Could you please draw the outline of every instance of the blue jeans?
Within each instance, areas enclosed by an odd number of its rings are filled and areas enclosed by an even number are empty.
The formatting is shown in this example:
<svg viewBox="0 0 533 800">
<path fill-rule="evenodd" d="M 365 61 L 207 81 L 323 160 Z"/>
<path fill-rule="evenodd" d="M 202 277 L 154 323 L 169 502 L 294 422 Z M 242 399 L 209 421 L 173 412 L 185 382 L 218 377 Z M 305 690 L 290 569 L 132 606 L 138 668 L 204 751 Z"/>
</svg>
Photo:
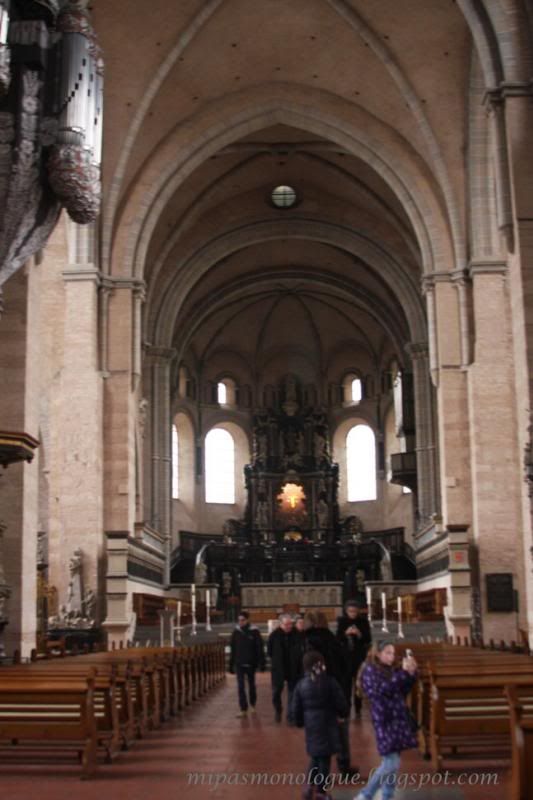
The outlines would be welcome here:
<svg viewBox="0 0 533 800">
<path fill-rule="evenodd" d="M 394 796 L 396 780 L 400 764 L 400 753 L 391 753 L 383 757 L 381 764 L 373 774 L 362 792 L 357 796 L 363 800 L 371 800 L 380 788 L 382 792 L 382 800 L 389 800 Z"/>
<path fill-rule="evenodd" d="M 248 702 L 245 689 L 245 676 L 248 680 L 249 705 L 255 708 L 257 697 L 255 679 L 255 667 L 241 666 L 236 665 L 236 670 L 238 693 L 239 703 L 241 711 L 246 711 L 248 707 Z"/>
</svg>

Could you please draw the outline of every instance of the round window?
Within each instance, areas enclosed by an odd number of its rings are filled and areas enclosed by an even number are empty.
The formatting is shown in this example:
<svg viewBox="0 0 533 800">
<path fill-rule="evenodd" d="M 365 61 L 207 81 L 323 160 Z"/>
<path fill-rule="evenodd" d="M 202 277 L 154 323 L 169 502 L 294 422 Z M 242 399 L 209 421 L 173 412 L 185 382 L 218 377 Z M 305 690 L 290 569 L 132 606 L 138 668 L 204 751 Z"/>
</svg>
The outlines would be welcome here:
<svg viewBox="0 0 533 800">
<path fill-rule="evenodd" d="M 281 185 L 275 188 L 272 192 L 271 198 L 274 205 L 279 208 L 288 208 L 294 205 L 296 201 L 296 192 L 291 186 Z"/>
</svg>

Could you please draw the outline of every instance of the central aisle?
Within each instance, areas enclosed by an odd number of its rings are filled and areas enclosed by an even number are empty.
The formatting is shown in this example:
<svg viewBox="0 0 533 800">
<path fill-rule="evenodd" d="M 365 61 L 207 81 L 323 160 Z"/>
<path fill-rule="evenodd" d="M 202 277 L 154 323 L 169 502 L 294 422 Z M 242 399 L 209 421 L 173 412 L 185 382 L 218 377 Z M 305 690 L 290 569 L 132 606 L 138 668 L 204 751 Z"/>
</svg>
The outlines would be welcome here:
<svg viewBox="0 0 533 800">
<path fill-rule="evenodd" d="M 135 744 L 129 752 L 121 753 L 112 765 L 101 765 L 95 778 L 87 782 L 80 781 L 78 771 L 67 761 L 53 767 L 40 765 L 22 766 L 2 765 L 0 755 L 0 779 L 3 795 L 11 800 L 144 800 L 177 800 L 180 796 L 193 800 L 268 800 L 299 800 L 302 788 L 296 784 L 297 776 L 302 774 L 307 764 L 302 730 L 275 723 L 270 698 L 270 674 L 259 674 L 258 679 L 259 698 L 257 715 L 243 720 L 235 718 L 238 710 L 234 676 L 228 676 L 226 683 L 182 713 L 179 717 Z M 499 773 L 499 786 L 458 787 L 409 789 L 397 792 L 397 800 L 463 800 L 500 800 L 507 795 L 508 780 L 506 774 Z M 365 711 L 361 722 L 350 722 L 352 761 L 362 769 L 364 777 L 378 762 L 371 725 Z M 402 772 L 431 774 L 427 764 L 413 751 L 402 758 Z M 332 789 L 333 800 L 352 800 L 358 787 L 339 786 Z M 259 774 L 264 785 L 251 785 L 252 777 Z"/>
</svg>

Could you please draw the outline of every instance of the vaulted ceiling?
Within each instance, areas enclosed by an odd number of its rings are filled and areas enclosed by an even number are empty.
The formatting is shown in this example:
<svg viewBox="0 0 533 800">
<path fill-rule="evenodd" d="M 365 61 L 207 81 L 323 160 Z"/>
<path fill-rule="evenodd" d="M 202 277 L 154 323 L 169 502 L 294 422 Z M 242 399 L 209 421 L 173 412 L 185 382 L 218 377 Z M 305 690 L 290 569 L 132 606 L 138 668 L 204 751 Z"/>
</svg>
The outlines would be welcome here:
<svg viewBox="0 0 533 800">
<path fill-rule="evenodd" d="M 467 255 L 466 182 L 465 155 L 468 145 L 468 111 L 472 68 L 482 70 L 487 80 L 506 65 L 481 46 L 480 20 L 505 27 L 505 9 L 495 0 L 475 6 L 467 0 L 184 0 L 154 0 L 149 4 L 119 0 L 94 4 L 93 19 L 106 59 L 103 259 L 109 272 L 146 281 L 145 338 L 202 361 L 227 348 L 252 361 L 265 356 L 290 332 L 323 363 L 350 340 L 377 361 L 387 349 L 401 353 L 406 342 L 426 339 L 424 303 L 419 284 L 424 273 L 463 268 Z M 291 209 L 276 209 L 270 201 L 271 190 L 278 184 L 293 186 L 299 199 Z M 516 24 L 519 0 L 506 9 Z"/>
</svg>

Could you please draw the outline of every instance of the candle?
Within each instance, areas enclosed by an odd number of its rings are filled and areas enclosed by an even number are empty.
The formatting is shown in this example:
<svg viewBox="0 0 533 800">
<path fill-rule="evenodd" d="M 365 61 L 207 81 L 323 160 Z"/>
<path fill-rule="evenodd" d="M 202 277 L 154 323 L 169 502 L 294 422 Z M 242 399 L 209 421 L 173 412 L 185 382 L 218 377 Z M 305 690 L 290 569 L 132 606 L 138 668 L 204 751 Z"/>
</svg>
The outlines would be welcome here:
<svg viewBox="0 0 533 800">
<path fill-rule="evenodd" d="M 397 599 L 398 615 L 398 638 L 404 638 L 403 628 L 402 623 L 402 599 L 399 595 Z"/>
<path fill-rule="evenodd" d="M 182 603 L 181 601 L 182 600 L 178 600 L 177 605 L 177 627 L 180 628 L 181 626 Z"/>
<path fill-rule="evenodd" d="M 382 591 L 381 595 L 382 607 L 382 611 L 383 617 L 382 626 L 381 630 L 388 633 L 387 618 L 386 593 Z"/>
<path fill-rule="evenodd" d="M 206 630 L 211 631 L 210 614 L 210 591 L 208 588 L 206 591 Z"/>
<path fill-rule="evenodd" d="M 366 586 L 365 588 L 366 594 L 366 599 L 367 607 L 369 608 L 371 607 L 372 595 L 372 590 L 370 586 Z"/>
<path fill-rule="evenodd" d="M 191 610 L 192 622 L 191 635 L 194 636 L 197 634 L 196 605 L 196 588 L 195 584 L 191 584 Z"/>
</svg>

